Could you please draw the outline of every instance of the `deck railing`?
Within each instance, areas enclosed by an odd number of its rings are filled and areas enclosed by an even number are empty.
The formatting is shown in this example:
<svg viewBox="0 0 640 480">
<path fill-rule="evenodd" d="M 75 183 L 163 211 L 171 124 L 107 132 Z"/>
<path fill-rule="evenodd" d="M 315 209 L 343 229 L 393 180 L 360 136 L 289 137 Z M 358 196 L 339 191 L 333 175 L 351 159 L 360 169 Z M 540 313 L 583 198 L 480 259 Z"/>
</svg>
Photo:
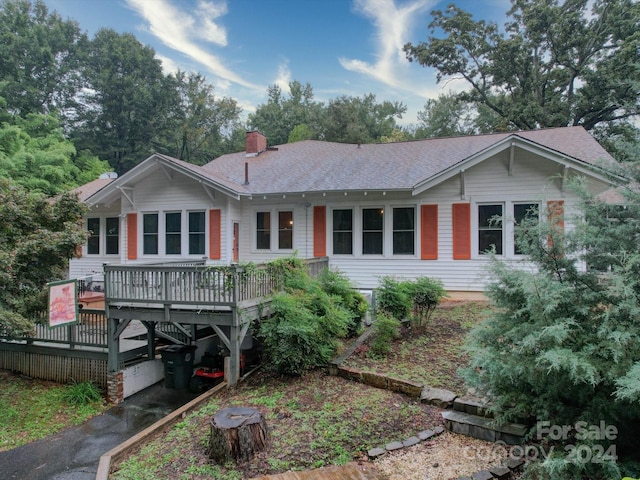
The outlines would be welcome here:
<svg viewBox="0 0 640 480">
<path fill-rule="evenodd" d="M 32 335 L 28 336 L 16 337 L 11 338 L 12 341 L 25 341 L 29 343 L 40 342 L 66 345 L 73 349 L 77 346 L 107 348 L 107 323 L 104 310 L 83 309 L 79 311 L 79 322 L 75 324 L 50 328 L 46 324 L 46 311 L 42 316 L 42 322 L 35 325 Z M 7 338 L 1 332 L 0 333 L 0 338 Z"/>
<path fill-rule="evenodd" d="M 158 304 L 209 306 L 236 306 L 241 302 L 265 297 L 283 288 L 283 274 L 265 264 L 246 266 L 235 265 L 225 266 L 213 266 L 186 264 L 140 264 L 136 265 L 104 265 L 105 293 L 105 301 L 109 303 Z M 311 274 L 315 275 L 323 268 L 329 266 L 326 258 L 304 260 L 305 264 Z"/>
<path fill-rule="evenodd" d="M 283 288 L 283 277 L 266 265 L 248 266 L 211 266 L 188 264 L 183 262 L 147 265 L 105 265 L 105 278 L 106 300 L 113 302 L 121 302 L 164 304 L 220 305 L 235 306 L 242 301 L 256 299 L 267 296 Z M 107 348 L 107 323 L 104 310 L 83 308 L 79 312 L 79 320 L 78 324 L 49 328 L 46 324 L 46 311 L 42 315 L 41 323 L 35 325 L 32 335 L 10 339 L 13 341 L 33 343 L 42 342 L 66 345 L 73 348 L 77 346 Z M 302 260 L 311 276 L 315 276 L 328 266 L 328 258 L 322 257 Z M 7 335 L 0 329 L 0 339 L 9 339 Z"/>
</svg>

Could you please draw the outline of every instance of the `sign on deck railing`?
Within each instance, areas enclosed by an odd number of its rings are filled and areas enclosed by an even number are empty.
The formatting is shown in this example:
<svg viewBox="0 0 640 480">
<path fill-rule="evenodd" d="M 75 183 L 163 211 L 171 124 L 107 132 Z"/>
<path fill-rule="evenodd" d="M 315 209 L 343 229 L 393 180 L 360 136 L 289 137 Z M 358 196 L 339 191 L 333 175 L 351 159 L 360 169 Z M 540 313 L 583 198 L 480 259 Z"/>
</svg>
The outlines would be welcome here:
<svg viewBox="0 0 640 480">
<path fill-rule="evenodd" d="M 78 282 L 74 279 L 48 283 L 49 294 L 48 317 L 48 323 L 49 327 L 56 327 L 74 324 L 78 323 Z"/>
</svg>

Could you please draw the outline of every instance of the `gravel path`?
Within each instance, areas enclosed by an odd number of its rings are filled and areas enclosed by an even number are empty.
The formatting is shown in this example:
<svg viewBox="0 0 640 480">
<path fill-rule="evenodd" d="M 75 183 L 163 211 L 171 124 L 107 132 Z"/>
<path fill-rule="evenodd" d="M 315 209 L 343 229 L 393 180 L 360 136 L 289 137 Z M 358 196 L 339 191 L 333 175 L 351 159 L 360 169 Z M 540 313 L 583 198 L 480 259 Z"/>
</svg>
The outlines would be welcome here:
<svg viewBox="0 0 640 480">
<path fill-rule="evenodd" d="M 500 464 L 505 458 L 505 450 L 501 445 L 479 440 L 446 431 L 433 440 L 421 443 L 412 447 L 389 453 L 374 461 L 377 468 L 391 480 L 449 480 L 464 476 L 469 476 L 478 471 Z"/>
</svg>

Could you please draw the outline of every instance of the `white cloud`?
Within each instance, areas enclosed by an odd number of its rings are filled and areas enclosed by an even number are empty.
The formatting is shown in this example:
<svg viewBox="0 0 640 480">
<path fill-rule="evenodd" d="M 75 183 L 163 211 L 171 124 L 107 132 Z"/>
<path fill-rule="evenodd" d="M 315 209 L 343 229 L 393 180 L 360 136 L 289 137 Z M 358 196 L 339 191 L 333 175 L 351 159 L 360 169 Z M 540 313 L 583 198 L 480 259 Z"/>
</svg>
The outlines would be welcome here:
<svg viewBox="0 0 640 480">
<path fill-rule="evenodd" d="M 227 6 L 225 2 L 219 3 L 209 2 L 201 0 L 198 5 L 196 13 L 201 21 L 201 24 L 194 33 L 198 38 L 223 46 L 227 46 L 227 36 L 225 27 L 221 25 L 217 24 L 213 21 L 227 14 Z"/>
<path fill-rule="evenodd" d="M 148 23 L 147 30 L 167 46 L 183 54 L 206 67 L 209 72 L 223 80 L 254 90 L 264 91 L 264 86 L 257 85 L 247 81 L 226 67 L 218 56 L 211 53 L 199 45 L 196 40 L 203 40 L 223 47 L 227 45 L 226 29 L 216 21 L 227 12 L 226 1 L 217 2 L 201 0 L 196 11 L 189 13 L 171 4 L 170 0 L 126 0 L 129 7 L 139 14 Z"/>
<path fill-rule="evenodd" d="M 402 49 L 407 41 L 414 24 L 420 13 L 435 5 L 436 0 L 417 0 L 402 6 L 396 6 L 394 0 L 355 0 L 355 10 L 367 17 L 371 18 L 376 29 L 377 61 L 373 64 L 362 60 L 341 58 L 338 60 L 345 69 L 369 76 L 389 86 L 415 90 L 411 86 L 407 85 L 402 73 L 408 69 L 408 62 Z"/>
<path fill-rule="evenodd" d="M 168 57 L 156 53 L 156 57 L 162 62 L 162 69 L 165 74 L 176 73 L 180 69 L 177 63 L 172 59 Z"/>
<path fill-rule="evenodd" d="M 282 92 L 286 93 L 290 93 L 290 89 L 289 84 L 292 81 L 291 76 L 291 72 L 288 65 L 288 61 L 284 61 L 286 62 L 280 64 L 278 68 L 278 74 L 276 79 L 274 83 L 280 88 Z"/>
</svg>

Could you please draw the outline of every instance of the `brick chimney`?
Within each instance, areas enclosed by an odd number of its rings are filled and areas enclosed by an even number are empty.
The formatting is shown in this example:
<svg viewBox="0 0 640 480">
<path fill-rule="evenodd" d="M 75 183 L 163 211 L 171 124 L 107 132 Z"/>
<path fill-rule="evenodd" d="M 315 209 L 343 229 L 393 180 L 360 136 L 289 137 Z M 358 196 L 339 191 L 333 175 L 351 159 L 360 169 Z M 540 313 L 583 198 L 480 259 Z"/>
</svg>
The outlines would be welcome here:
<svg viewBox="0 0 640 480">
<path fill-rule="evenodd" d="M 256 156 L 267 149 L 267 138 L 257 130 L 246 132 L 246 157 L 251 157 Z"/>
</svg>

